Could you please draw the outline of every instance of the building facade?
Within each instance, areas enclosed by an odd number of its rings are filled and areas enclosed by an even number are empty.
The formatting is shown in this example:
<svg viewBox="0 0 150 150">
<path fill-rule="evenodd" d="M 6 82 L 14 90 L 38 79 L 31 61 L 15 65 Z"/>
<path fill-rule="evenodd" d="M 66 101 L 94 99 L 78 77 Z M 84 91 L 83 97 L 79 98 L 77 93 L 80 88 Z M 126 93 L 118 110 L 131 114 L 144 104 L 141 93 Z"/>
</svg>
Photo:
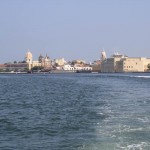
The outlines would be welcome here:
<svg viewBox="0 0 150 150">
<path fill-rule="evenodd" d="M 92 72 L 101 72 L 101 60 L 97 60 L 95 61 L 91 64 L 92 70 Z"/>
<path fill-rule="evenodd" d="M 147 72 L 148 70 L 148 66 L 150 63 L 150 58 L 145 58 L 139 57 L 131 58 L 124 55 L 116 54 L 114 55 L 110 58 L 108 58 L 102 61 L 101 66 L 101 72 L 107 72 L 105 73 L 111 72 L 109 73 L 118 72 Z"/>
<path fill-rule="evenodd" d="M 52 66 L 51 61 L 48 55 L 47 54 L 44 58 L 41 54 L 38 59 L 39 60 L 33 61 L 33 57 L 31 52 L 27 51 L 29 52 L 26 53 L 25 60 L 28 65 L 28 70 L 30 70 L 34 67 L 41 67 L 45 70 L 50 70 Z"/>
<path fill-rule="evenodd" d="M 148 70 L 148 64 L 150 64 L 150 59 L 148 58 L 144 58 L 140 57 L 142 58 L 126 58 L 121 60 L 119 66 L 120 64 L 120 70 L 118 71 L 127 72 L 147 72 Z"/>
<path fill-rule="evenodd" d="M 109 58 L 108 58 L 105 60 L 101 62 L 101 72 L 118 72 L 119 65 L 118 67 L 118 65 L 120 61 L 122 58 L 123 57 L 118 56 L 120 57 L 115 57 L 117 56 Z"/>
<path fill-rule="evenodd" d="M 0 64 L 0 72 L 26 72 L 28 69 L 28 64 L 26 63 L 8 63 L 6 64 Z"/>
<path fill-rule="evenodd" d="M 88 65 L 76 65 L 78 64 L 74 65 L 67 64 L 63 66 L 63 70 L 68 71 L 74 71 L 72 72 L 81 71 L 92 71 L 92 67 Z"/>
<path fill-rule="evenodd" d="M 66 64 L 67 63 L 64 58 L 59 58 L 61 59 L 56 59 L 54 60 L 54 64 L 58 66 L 62 66 Z"/>
</svg>

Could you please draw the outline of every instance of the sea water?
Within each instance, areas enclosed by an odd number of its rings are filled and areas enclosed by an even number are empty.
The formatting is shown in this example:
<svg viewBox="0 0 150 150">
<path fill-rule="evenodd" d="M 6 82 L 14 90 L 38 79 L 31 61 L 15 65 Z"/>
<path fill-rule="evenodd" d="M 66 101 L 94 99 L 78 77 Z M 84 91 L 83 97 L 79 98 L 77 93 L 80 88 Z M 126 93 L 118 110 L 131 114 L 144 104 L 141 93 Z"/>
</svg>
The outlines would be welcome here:
<svg viewBox="0 0 150 150">
<path fill-rule="evenodd" d="M 144 74 L 131 73 L 121 74 L 84 74 L 71 73 L 67 74 L 10 74 L 0 74 L 0 150 L 150 150 L 150 73 Z"/>
</svg>

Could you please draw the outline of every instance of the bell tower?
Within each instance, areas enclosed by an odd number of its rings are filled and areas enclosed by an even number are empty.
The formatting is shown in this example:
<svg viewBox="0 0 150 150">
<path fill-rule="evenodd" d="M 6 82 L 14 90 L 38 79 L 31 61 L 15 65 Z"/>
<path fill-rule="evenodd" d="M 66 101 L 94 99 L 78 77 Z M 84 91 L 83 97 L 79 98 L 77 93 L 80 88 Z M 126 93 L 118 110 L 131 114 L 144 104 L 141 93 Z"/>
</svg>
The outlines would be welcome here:
<svg viewBox="0 0 150 150">
<path fill-rule="evenodd" d="M 103 50 L 101 53 L 101 61 L 102 61 L 106 60 L 107 56 L 106 58 L 106 52 Z"/>
<path fill-rule="evenodd" d="M 32 58 L 33 58 L 32 54 L 28 49 L 28 52 L 26 54 L 25 59 L 27 63 L 32 63 Z"/>
<path fill-rule="evenodd" d="M 32 53 L 28 50 L 28 52 L 26 54 L 25 58 L 26 62 L 28 65 L 28 69 L 31 70 L 32 66 L 32 60 L 33 62 L 32 58 L 33 59 Z"/>
</svg>

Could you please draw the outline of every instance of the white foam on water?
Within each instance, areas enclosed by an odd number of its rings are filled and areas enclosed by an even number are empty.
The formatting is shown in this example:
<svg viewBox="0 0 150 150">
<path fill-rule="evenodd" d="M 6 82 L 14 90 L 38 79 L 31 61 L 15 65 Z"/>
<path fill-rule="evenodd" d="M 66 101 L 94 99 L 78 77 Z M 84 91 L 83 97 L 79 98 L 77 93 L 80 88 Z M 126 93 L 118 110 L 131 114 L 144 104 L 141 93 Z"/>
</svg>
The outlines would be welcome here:
<svg viewBox="0 0 150 150">
<path fill-rule="evenodd" d="M 145 148 L 149 148 L 150 146 L 150 144 L 145 142 L 139 142 L 141 143 L 133 144 L 129 144 L 125 146 L 126 145 L 121 144 L 117 144 L 116 149 L 117 150 L 144 150 Z"/>
<path fill-rule="evenodd" d="M 150 78 L 150 76 L 131 76 L 129 77 L 140 78 Z"/>
<path fill-rule="evenodd" d="M 110 143 L 112 142 L 108 143 L 91 143 L 83 144 L 80 148 L 79 146 L 78 150 L 117 150 L 115 148 L 116 144 L 114 143 Z"/>
<path fill-rule="evenodd" d="M 138 76 L 136 77 L 143 78 L 150 78 L 150 76 Z"/>
<path fill-rule="evenodd" d="M 145 123 L 149 123 L 150 121 L 148 117 L 143 117 L 145 118 L 137 118 L 138 120 Z"/>
<path fill-rule="evenodd" d="M 149 150 L 150 146 L 150 143 L 142 142 L 134 144 L 116 143 L 100 143 L 102 144 L 98 143 L 91 143 L 83 144 L 80 148 L 79 146 L 78 150 Z"/>
<path fill-rule="evenodd" d="M 110 76 L 119 77 L 126 77 L 139 78 L 150 78 L 150 76 L 148 75 L 132 75 L 124 74 L 126 75 L 120 74 L 122 75 L 115 74 L 117 75 L 112 75 Z"/>
</svg>

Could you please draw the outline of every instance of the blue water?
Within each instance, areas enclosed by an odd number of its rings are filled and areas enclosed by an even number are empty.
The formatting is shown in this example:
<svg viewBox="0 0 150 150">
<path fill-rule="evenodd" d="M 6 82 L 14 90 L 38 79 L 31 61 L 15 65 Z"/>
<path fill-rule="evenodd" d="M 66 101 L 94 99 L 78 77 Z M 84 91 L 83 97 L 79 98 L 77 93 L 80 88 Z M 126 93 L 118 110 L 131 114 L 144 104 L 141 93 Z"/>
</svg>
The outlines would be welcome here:
<svg viewBox="0 0 150 150">
<path fill-rule="evenodd" d="M 17 74 L 13 75 L 3 74 L 0 75 L 0 150 L 150 150 L 150 74 L 131 74 L 81 74 L 72 73 L 68 74 Z"/>
</svg>

